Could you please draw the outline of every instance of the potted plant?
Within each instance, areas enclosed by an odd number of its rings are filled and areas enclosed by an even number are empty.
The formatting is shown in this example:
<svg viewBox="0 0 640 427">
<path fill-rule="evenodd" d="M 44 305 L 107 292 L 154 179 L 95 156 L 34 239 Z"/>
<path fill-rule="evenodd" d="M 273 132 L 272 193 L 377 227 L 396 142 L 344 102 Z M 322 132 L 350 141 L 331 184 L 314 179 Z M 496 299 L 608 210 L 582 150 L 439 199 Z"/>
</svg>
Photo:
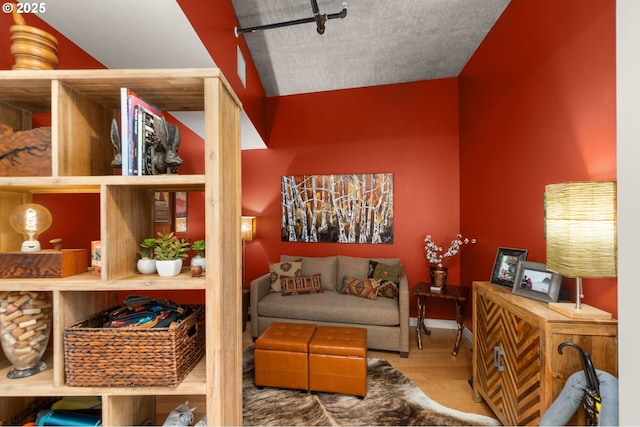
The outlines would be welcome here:
<svg viewBox="0 0 640 427">
<path fill-rule="evenodd" d="M 156 268 L 159 275 L 167 277 L 178 275 L 181 270 L 184 258 L 186 258 L 189 244 L 185 239 L 178 239 L 173 232 L 158 232 L 158 236 L 155 240 L 154 252 L 156 261 Z"/>
<path fill-rule="evenodd" d="M 152 274 L 156 272 L 156 265 L 154 257 L 154 249 L 156 245 L 156 240 L 153 238 L 145 238 L 140 244 L 141 249 L 139 253 L 141 258 L 137 262 L 137 267 L 138 271 L 142 274 Z"/>
<path fill-rule="evenodd" d="M 191 249 L 197 251 L 197 255 L 191 259 L 191 266 L 197 265 L 202 267 L 202 271 L 206 271 L 205 245 L 206 247 L 205 240 L 195 240 L 191 246 Z"/>
</svg>

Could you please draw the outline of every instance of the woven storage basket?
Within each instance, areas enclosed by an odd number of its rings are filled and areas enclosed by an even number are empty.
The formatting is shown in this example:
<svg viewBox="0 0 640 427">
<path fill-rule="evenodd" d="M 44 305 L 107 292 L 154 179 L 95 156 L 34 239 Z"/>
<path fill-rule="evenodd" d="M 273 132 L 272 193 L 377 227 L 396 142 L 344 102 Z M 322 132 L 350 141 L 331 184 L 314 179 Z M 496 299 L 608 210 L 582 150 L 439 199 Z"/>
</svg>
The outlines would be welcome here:
<svg viewBox="0 0 640 427">
<path fill-rule="evenodd" d="M 204 355 L 205 345 L 204 306 L 186 306 L 193 312 L 174 328 L 154 328 L 146 329 L 124 328 L 102 328 L 106 315 L 111 309 L 93 316 L 64 329 L 64 344 L 66 384 L 72 386 L 101 386 L 105 387 L 132 386 L 178 386 Z"/>
</svg>

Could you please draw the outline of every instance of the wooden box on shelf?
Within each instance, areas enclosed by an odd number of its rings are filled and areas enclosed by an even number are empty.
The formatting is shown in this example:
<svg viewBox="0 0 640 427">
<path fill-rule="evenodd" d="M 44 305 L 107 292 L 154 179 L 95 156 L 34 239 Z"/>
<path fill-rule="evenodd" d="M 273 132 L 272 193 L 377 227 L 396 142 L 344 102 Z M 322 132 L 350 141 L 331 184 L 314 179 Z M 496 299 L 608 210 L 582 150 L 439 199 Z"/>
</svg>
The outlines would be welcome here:
<svg viewBox="0 0 640 427">
<path fill-rule="evenodd" d="M 14 252 L 0 253 L 0 278 L 62 278 L 77 274 L 88 272 L 88 258 L 86 249 L 63 249 L 59 251 L 55 250 L 44 250 L 36 252 Z"/>
</svg>

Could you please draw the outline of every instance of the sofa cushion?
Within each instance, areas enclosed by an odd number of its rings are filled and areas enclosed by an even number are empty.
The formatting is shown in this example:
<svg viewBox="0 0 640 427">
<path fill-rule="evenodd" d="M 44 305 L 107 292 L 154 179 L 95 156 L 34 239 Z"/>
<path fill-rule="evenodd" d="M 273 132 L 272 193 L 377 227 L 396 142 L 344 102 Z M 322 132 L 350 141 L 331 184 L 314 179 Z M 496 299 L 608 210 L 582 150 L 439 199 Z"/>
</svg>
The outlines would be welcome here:
<svg viewBox="0 0 640 427">
<path fill-rule="evenodd" d="M 350 295 L 376 300 L 377 298 L 378 289 L 381 283 L 379 279 L 369 278 L 355 278 L 348 280 L 347 284 L 348 294 Z"/>
<path fill-rule="evenodd" d="M 281 279 L 282 276 L 300 276 L 301 274 L 302 263 L 298 261 L 299 262 L 291 262 L 269 263 L 271 287 L 272 292 L 282 292 Z"/>
<path fill-rule="evenodd" d="M 321 274 L 321 285 L 324 290 L 336 290 L 337 264 L 337 256 L 321 257 L 305 257 L 285 255 L 281 255 L 280 260 L 283 261 L 294 261 L 301 260 L 302 264 L 302 276 L 312 276 L 316 274 Z"/>
<path fill-rule="evenodd" d="M 351 278 L 364 278 L 369 277 L 369 267 L 370 269 L 369 261 L 372 260 L 389 264 L 400 264 L 400 258 L 366 258 L 337 255 L 337 283 L 341 283 L 344 277 Z"/>
<path fill-rule="evenodd" d="M 321 274 L 310 276 L 297 276 L 291 277 L 283 276 L 281 277 L 282 291 L 282 296 L 316 293 L 323 292 L 321 285 Z"/>
<path fill-rule="evenodd" d="M 378 290 L 378 295 L 398 300 L 400 281 L 400 279 L 403 273 L 404 268 L 404 264 L 389 264 L 372 260 L 369 261 L 370 269 L 369 278 L 378 279 L 382 282 Z"/>
<path fill-rule="evenodd" d="M 260 300 L 257 309 L 258 316 L 286 319 L 304 320 L 310 323 L 316 321 L 321 322 L 344 323 L 368 325 L 397 326 L 400 321 L 398 301 L 387 298 L 380 298 L 374 300 L 348 295 L 343 295 L 333 291 L 325 291 L 324 293 L 310 294 L 292 299 L 283 297 L 279 294 L 273 293 L 268 294 Z"/>
</svg>

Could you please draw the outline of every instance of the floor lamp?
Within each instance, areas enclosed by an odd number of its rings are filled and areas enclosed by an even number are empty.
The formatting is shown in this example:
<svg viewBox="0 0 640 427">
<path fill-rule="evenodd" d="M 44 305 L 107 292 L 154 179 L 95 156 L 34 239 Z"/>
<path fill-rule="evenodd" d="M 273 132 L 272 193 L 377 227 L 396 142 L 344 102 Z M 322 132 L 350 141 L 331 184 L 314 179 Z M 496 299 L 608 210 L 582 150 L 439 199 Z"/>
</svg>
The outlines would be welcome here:
<svg viewBox="0 0 640 427">
<path fill-rule="evenodd" d="M 244 289 L 245 283 L 245 262 L 246 242 L 254 240 L 256 236 L 256 216 L 241 216 L 241 229 L 242 251 L 242 286 Z"/>
<path fill-rule="evenodd" d="M 545 195 L 546 244 L 547 258 L 546 265 L 548 270 L 576 279 L 576 303 L 549 303 L 550 308 L 571 318 L 611 319 L 611 314 L 593 307 L 581 303 L 582 293 L 582 278 L 601 278 L 617 276 L 616 202 L 616 182 L 570 182 L 566 183 L 547 185 Z"/>
</svg>

